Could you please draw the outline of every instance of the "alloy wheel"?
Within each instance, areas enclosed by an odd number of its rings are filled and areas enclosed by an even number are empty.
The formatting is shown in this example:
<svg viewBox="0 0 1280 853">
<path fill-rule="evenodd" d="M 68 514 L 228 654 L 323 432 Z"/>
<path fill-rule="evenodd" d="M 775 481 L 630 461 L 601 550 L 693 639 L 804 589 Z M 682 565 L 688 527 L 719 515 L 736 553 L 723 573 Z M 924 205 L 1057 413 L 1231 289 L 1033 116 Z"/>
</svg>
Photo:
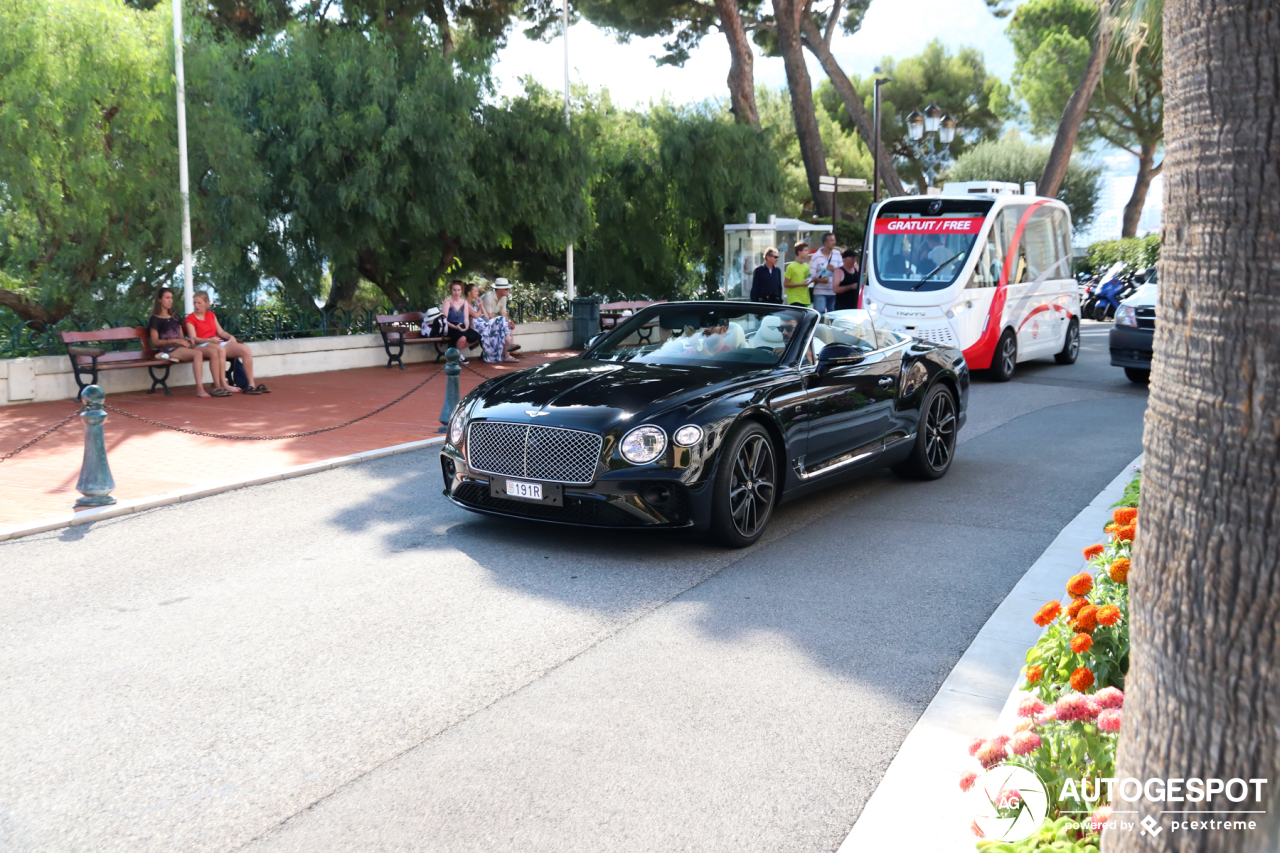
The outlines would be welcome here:
<svg viewBox="0 0 1280 853">
<path fill-rule="evenodd" d="M 1078 326 L 1072 325 L 1069 331 L 1068 349 L 1070 357 L 1073 361 L 1077 358 L 1080 348 L 1080 335 Z"/>
<path fill-rule="evenodd" d="M 1005 375 L 1012 375 L 1016 366 L 1016 339 L 1011 335 L 1006 338 L 1000 354 L 1001 363 Z"/>
<path fill-rule="evenodd" d="M 775 467 L 772 447 L 767 439 L 760 435 L 750 435 L 740 448 L 734 461 L 729 493 L 730 515 L 739 534 L 745 537 L 754 536 L 768 520 L 775 492 Z"/>
<path fill-rule="evenodd" d="M 926 457 L 930 465 L 937 471 L 946 467 L 950 460 L 953 452 L 956 433 L 956 422 L 955 407 L 950 394 L 944 392 L 938 394 L 930 406 L 925 422 L 926 438 Z"/>
</svg>

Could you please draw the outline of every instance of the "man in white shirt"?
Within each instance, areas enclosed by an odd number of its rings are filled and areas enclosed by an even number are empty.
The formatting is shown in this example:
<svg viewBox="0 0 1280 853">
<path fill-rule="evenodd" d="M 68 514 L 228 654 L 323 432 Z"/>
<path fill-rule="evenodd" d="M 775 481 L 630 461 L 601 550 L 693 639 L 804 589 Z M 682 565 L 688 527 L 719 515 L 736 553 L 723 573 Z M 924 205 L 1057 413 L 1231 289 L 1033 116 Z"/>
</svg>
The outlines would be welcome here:
<svg viewBox="0 0 1280 853">
<path fill-rule="evenodd" d="M 842 266 L 841 255 L 835 244 L 837 240 L 833 232 L 824 235 L 822 247 L 810 257 L 810 275 L 813 285 L 814 308 L 824 314 L 834 309 L 836 295 L 833 288 L 834 272 Z"/>
<path fill-rule="evenodd" d="M 481 297 L 481 305 L 489 318 L 504 318 L 508 326 L 508 332 L 506 338 L 507 352 L 512 354 L 521 349 L 520 345 L 514 343 L 512 335 L 516 326 L 510 319 L 507 312 L 508 300 L 511 287 L 509 282 L 505 277 L 500 277 L 495 280 L 493 287 L 485 292 Z"/>
</svg>

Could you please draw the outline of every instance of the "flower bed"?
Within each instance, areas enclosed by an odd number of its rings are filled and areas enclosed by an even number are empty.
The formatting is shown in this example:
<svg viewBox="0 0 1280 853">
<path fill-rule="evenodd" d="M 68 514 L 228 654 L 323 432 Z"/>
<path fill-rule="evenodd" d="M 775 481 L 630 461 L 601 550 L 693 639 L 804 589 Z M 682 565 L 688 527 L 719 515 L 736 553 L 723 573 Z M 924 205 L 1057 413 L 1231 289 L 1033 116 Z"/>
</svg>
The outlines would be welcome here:
<svg viewBox="0 0 1280 853">
<path fill-rule="evenodd" d="M 1123 689 L 1129 663 L 1129 609 L 1128 578 L 1131 548 L 1136 528 L 1140 473 L 1128 486 L 1105 529 L 1109 542 L 1083 549 L 1089 569 L 1074 576 L 1065 584 L 1070 603 L 1048 602 L 1031 618 L 1046 631 L 1027 653 L 1021 688 L 1026 694 L 1017 707 L 1020 721 L 1012 732 L 975 740 L 968 750 L 985 771 L 1001 764 L 1028 767 L 1045 783 L 1050 807 L 1045 822 L 1033 836 L 1017 844 L 983 840 L 977 846 L 986 853 L 1028 853 L 1053 850 L 1097 853 L 1101 829 L 1110 818 L 1110 806 L 1098 802 L 1098 780 L 1114 776 L 1115 752 L 1123 717 Z M 970 790 L 980 774 L 976 769 L 960 778 L 961 790 Z M 1009 805 L 1002 795 L 995 804 L 1001 816 Z M 982 834 L 976 822 L 971 826 L 976 835 Z"/>
</svg>

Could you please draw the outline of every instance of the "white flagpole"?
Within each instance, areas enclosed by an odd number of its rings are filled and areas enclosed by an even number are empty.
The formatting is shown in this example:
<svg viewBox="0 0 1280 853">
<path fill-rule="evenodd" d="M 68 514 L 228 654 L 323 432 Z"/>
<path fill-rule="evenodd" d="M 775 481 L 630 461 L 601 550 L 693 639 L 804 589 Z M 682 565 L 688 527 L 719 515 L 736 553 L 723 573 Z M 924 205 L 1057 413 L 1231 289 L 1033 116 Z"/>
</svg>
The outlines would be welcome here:
<svg viewBox="0 0 1280 853">
<path fill-rule="evenodd" d="M 182 0 L 173 0 L 177 112 L 179 155 L 179 174 L 182 221 L 183 282 L 185 313 L 189 314 L 194 311 L 193 298 L 194 285 L 189 200 L 189 176 L 188 171 L 183 52 Z"/>
<path fill-rule="evenodd" d="M 569 63 L 568 28 L 569 24 L 568 15 L 568 0 L 563 0 L 562 7 L 562 19 L 564 43 L 564 98 L 566 127 L 570 126 L 570 80 Z M 576 291 L 574 279 L 574 248 L 571 241 L 566 248 L 566 297 L 572 300 L 576 295 Z"/>
</svg>

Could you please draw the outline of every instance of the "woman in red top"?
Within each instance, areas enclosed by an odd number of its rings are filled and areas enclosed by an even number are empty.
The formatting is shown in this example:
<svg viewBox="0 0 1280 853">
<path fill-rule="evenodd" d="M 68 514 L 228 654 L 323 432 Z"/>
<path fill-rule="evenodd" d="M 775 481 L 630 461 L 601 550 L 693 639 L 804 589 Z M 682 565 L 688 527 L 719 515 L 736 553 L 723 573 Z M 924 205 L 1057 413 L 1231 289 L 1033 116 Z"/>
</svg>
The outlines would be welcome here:
<svg viewBox="0 0 1280 853">
<path fill-rule="evenodd" d="M 186 317 L 187 329 L 198 345 L 210 353 L 215 365 L 220 363 L 221 367 L 215 369 L 224 383 L 226 359 L 238 358 L 242 360 L 248 383 L 247 394 L 271 393 L 265 385 L 255 385 L 252 353 L 248 347 L 223 330 L 213 312 L 209 310 L 211 303 L 208 293 L 202 290 L 193 294 L 194 312 Z"/>
</svg>

